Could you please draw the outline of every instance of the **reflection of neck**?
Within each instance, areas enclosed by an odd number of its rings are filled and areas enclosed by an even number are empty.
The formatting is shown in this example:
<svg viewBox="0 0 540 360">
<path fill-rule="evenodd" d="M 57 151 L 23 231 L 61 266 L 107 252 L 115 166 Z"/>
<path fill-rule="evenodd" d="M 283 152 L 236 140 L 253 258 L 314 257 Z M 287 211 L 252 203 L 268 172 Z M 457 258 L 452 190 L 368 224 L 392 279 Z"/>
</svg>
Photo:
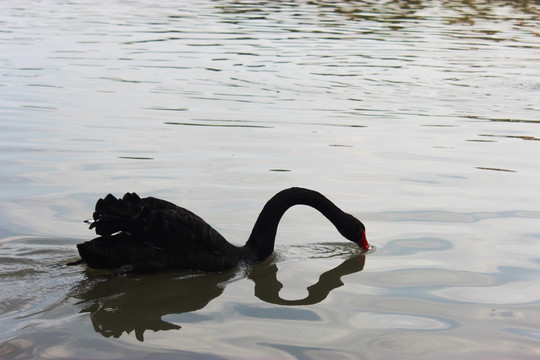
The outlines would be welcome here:
<svg viewBox="0 0 540 360">
<path fill-rule="evenodd" d="M 343 286 L 341 279 L 342 276 L 354 273 L 362 270 L 365 263 L 365 255 L 360 255 L 349 258 L 337 267 L 322 274 L 317 283 L 307 288 L 309 294 L 306 298 L 298 300 L 286 300 L 279 297 L 279 291 L 283 286 L 277 279 L 276 275 L 278 270 L 276 265 L 272 264 L 263 268 L 254 269 L 249 278 L 255 282 L 255 296 L 266 302 L 281 305 L 295 306 L 296 305 L 310 305 L 318 303 L 324 300 L 332 290 Z"/>
<path fill-rule="evenodd" d="M 262 210 L 254 226 L 251 234 L 245 246 L 253 253 L 257 261 L 261 261 L 270 256 L 273 251 L 278 225 L 284 213 L 291 207 L 297 205 L 306 205 L 314 208 L 320 212 L 331 221 L 339 231 L 342 227 L 347 215 L 329 200 L 321 194 L 315 191 L 299 188 L 291 188 L 282 191 L 277 194 L 268 201 Z"/>
</svg>

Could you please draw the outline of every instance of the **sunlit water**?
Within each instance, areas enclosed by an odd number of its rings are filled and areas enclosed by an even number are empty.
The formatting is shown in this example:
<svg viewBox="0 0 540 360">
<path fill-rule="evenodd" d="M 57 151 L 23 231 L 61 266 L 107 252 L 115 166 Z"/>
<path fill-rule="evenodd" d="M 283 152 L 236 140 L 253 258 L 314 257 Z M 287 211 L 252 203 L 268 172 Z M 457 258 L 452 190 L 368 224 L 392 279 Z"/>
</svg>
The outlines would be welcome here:
<svg viewBox="0 0 540 360">
<path fill-rule="evenodd" d="M 540 7 L 535 2 L 386 2 L 112 1 L 106 2 L 0 1 L 0 151 L 0 358 L 229 359 L 417 359 L 540 358 L 540 86 Z M 235 244 L 243 244 L 264 202 L 280 189 L 299 185 L 320 191 L 365 222 L 374 251 L 363 256 L 317 213 L 303 207 L 288 211 L 279 229 L 275 256 L 254 268 L 244 265 L 224 273 L 169 272 L 153 275 L 108 277 L 108 273 L 61 265 L 79 258 L 74 245 L 93 236 L 82 221 L 90 217 L 96 199 L 110 192 L 119 195 L 128 191 L 165 198 L 198 213 Z"/>
</svg>

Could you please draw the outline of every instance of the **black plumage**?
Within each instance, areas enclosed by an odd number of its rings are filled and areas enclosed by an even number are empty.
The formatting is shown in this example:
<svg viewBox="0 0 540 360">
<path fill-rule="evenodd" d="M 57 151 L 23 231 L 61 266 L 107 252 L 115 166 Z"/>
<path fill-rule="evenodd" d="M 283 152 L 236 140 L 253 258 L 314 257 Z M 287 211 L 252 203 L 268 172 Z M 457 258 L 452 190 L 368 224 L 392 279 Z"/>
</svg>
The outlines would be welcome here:
<svg viewBox="0 0 540 360">
<path fill-rule="evenodd" d="M 276 233 L 279 222 L 286 210 L 295 205 L 305 205 L 313 207 L 318 210 L 331 221 L 345 238 L 355 242 L 365 250 L 369 249 L 365 234 L 365 227 L 359 220 L 341 210 L 319 192 L 301 188 L 290 188 L 280 192 L 270 199 L 261 212 L 246 244 L 240 247 L 231 244 L 214 229 L 198 216 L 190 211 L 167 201 L 151 197 L 141 198 L 136 193 L 126 193 L 120 200 L 110 194 L 97 201 L 90 229 L 94 228 L 99 237 L 77 245 L 81 258 L 89 267 L 119 269 L 128 272 L 151 272 L 169 269 L 188 269 L 208 271 L 219 271 L 234 267 L 241 261 L 256 263 L 264 260 L 273 252 Z"/>
</svg>

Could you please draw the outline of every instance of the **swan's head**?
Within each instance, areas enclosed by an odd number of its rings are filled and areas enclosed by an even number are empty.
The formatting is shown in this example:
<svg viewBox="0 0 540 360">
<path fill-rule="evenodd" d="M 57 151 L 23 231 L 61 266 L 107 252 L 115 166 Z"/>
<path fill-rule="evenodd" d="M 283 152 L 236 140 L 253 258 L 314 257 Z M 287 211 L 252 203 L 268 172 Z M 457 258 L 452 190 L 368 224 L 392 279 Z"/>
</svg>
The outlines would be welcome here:
<svg viewBox="0 0 540 360">
<path fill-rule="evenodd" d="M 369 250 L 370 246 L 367 240 L 365 227 L 363 223 L 350 214 L 347 220 L 347 225 L 342 229 L 340 231 L 344 237 L 351 241 L 355 242 L 359 247 L 365 251 Z"/>
<path fill-rule="evenodd" d="M 357 241 L 356 242 L 364 251 L 368 251 L 370 247 L 369 243 L 368 243 L 365 231 L 366 230 L 362 231 L 360 239 Z"/>
</svg>

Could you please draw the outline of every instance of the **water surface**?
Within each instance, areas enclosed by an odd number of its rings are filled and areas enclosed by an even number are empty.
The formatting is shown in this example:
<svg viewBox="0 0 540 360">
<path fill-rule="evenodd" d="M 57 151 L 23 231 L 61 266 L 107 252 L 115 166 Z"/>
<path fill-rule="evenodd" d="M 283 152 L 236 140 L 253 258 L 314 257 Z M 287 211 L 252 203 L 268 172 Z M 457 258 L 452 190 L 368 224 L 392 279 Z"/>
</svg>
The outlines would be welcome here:
<svg viewBox="0 0 540 360">
<path fill-rule="evenodd" d="M 540 358 L 540 195 L 538 191 L 540 143 L 540 6 L 535 2 L 475 1 L 373 2 L 302 2 L 198 1 L 187 4 L 165 1 L 60 2 L 52 1 L 0 1 L 0 162 L 0 358 L 5 359 L 63 358 L 166 359 L 363 359 L 428 359 Z M 75 244 L 93 236 L 81 221 L 90 217 L 96 200 L 110 192 L 119 195 L 127 191 L 165 198 L 198 213 L 234 244 L 243 244 L 264 202 L 279 190 L 294 185 L 318 190 L 364 222 L 375 250 L 364 256 L 315 211 L 304 208 L 290 209 L 280 226 L 275 255 L 262 264 L 211 274 L 183 271 L 112 277 L 106 272 L 61 265 L 77 259 Z"/>
</svg>

